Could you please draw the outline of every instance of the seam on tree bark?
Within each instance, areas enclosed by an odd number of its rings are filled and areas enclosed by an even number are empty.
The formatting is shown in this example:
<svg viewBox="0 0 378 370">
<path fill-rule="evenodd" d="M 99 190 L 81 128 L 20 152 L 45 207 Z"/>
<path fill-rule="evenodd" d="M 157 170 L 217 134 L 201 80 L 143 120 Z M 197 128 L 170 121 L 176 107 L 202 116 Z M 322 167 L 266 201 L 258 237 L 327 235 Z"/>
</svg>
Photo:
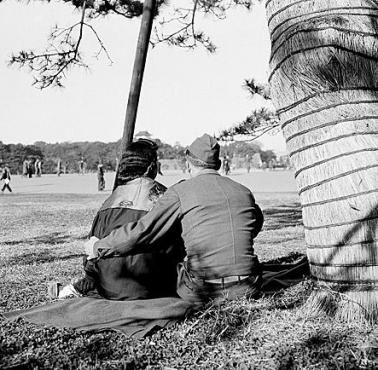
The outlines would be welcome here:
<svg viewBox="0 0 378 370">
<path fill-rule="evenodd" d="M 291 7 L 292 7 L 301 3 L 313 1 L 311 0 L 299 0 L 295 2 L 287 5 L 282 8 L 281 8 L 271 15 L 268 19 L 268 27 L 270 24 L 272 19 L 279 14 L 283 12 Z"/>
<path fill-rule="evenodd" d="M 312 127 L 308 129 L 298 132 L 286 138 L 286 143 L 287 143 L 294 138 L 308 133 L 319 129 L 334 125 L 341 123 L 350 122 L 354 122 L 363 120 L 378 119 L 378 115 L 373 115 L 373 116 L 353 117 L 351 118 L 341 119 L 333 121 L 317 126 Z"/>
<path fill-rule="evenodd" d="M 267 7 L 270 3 L 271 2 L 274 0 L 267 0 L 265 4 L 265 7 Z"/>
<path fill-rule="evenodd" d="M 322 205 L 338 201 L 344 200 L 374 193 L 378 192 L 378 187 L 377 189 L 369 190 L 369 191 L 351 194 L 339 197 L 321 201 L 310 203 L 303 204 L 301 207 L 302 209 L 308 207 Z M 378 148 L 375 149 L 378 150 Z"/>
<path fill-rule="evenodd" d="M 269 64 L 271 62 L 280 48 L 293 37 L 301 33 L 307 33 L 321 31 L 329 30 L 331 29 L 342 32 L 351 33 L 357 34 L 363 37 L 373 37 L 377 38 L 378 37 L 376 33 L 367 32 L 353 29 L 333 26 L 326 26 L 328 27 L 323 27 L 307 29 L 303 30 L 298 30 L 294 32 L 284 39 L 284 41 L 279 44 L 273 51 L 272 49 L 271 55 L 269 60 Z"/>
<path fill-rule="evenodd" d="M 344 15 L 348 15 L 369 16 L 378 17 L 378 14 L 351 13 L 350 10 L 361 10 L 376 11 L 376 9 L 369 7 L 364 7 L 358 6 L 360 7 L 338 7 L 323 9 L 313 12 L 297 15 L 289 18 L 285 18 L 285 20 L 277 25 L 272 29 L 270 33 L 272 36 L 272 44 L 276 42 L 279 37 L 285 32 L 292 27 L 305 21 L 307 22 L 312 19 L 321 18 L 323 13 L 333 12 L 333 13 L 326 14 L 326 16 Z M 314 15 L 314 16 L 307 18 L 301 20 L 292 24 L 278 35 L 277 37 L 273 37 L 278 28 L 287 23 L 295 19 L 305 17 L 310 15 Z M 334 12 L 339 10 L 349 10 L 349 12 Z"/>
<path fill-rule="evenodd" d="M 378 14 L 370 13 L 369 14 L 363 13 L 355 13 L 342 12 L 338 13 L 332 13 L 328 15 L 323 15 L 322 17 L 323 19 L 332 16 L 336 15 L 341 16 L 339 15 L 346 16 L 355 16 L 378 17 Z M 287 28 L 278 34 L 278 36 L 271 41 L 272 48 L 279 38 L 285 33 L 299 25 L 303 23 L 303 20 L 296 22 L 287 27 Z M 306 19 L 306 22 L 319 18 L 319 16 L 313 16 L 315 17 L 310 17 Z"/>
<path fill-rule="evenodd" d="M 316 230 L 328 228 L 336 227 L 354 224 L 357 223 L 365 222 L 373 220 L 378 219 L 378 214 L 375 215 L 359 219 L 343 222 L 330 224 L 317 226 L 305 226 L 303 227 L 307 230 Z"/>
<path fill-rule="evenodd" d="M 300 49 L 292 52 L 281 60 L 273 69 L 268 79 L 268 82 L 270 82 L 277 70 L 281 68 L 282 64 L 283 64 L 289 59 L 298 54 L 305 53 L 308 51 L 311 51 L 316 49 L 327 48 L 333 48 L 359 56 L 359 57 L 375 61 L 378 61 L 378 57 L 368 55 L 358 51 L 353 50 L 337 44 L 331 43 L 330 44 L 320 45 L 307 48 Z"/>
<path fill-rule="evenodd" d="M 378 131 L 371 131 L 365 132 L 367 131 L 364 131 L 360 132 L 355 132 L 348 134 L 346 134 L 335 137 L 319 142 L 308 145 L 294 151 L 290 152 L 290 157 L 303 151 L 326 144 L 330 142 L 336 141 L 340 139 L 356 136 L 374 135 L 378 135 Z"/>
<path fill-rule="evenodd" d="M 309 264 L 313 266 L 324 267 L 375 267 L 377 266 L 378 268 L 378 264 L 376 263 L 361 263 L 343 264 L 339 263 L 335 264 L 331 263 L 326 263 L 310 262 L 309 260 Z"/>
<path fill-rule="evenodd" d="M 347 243 L 341 244 L 343 243 L 331 244 L 326 244 L 322 245 L 318 244 L 319 245 L 313 244 L 309 244 L 307 245 L 307 249 L 324 249 L 337 248 L 352 247 L 363 244 L 361 245 L 369 244 L 378 243 L 378 239 L 368 239 L 370 240 L 365 240 L 352 243 Z"/>
<path fill-rule="evenodd" d="M 373 100 L 361 100 L 336 103 L 321 107 L 321 108 L 313 110 L 307 112 L 294 117 L 284 122 L 281 126 L 283 130 L 287 125 L 300 119 L 313 114 L 322 112 L 322 111 L 344 105 L 350 105 L 370 103 L 371 104 L 378 103 L 377 99 Z"/>
<path fill-rule="evenodd" d="M 277 110 L 277 114 L 279 115 L 283 113 L 285 113 L 295 107 L 313 98 L 320 96 L 324 94 L 335 93 L 337 93 L 341 91 L 356 91 L 360 90 L 365 91 L 378 91 L 378 87 L 368 86 L 363 86 L 359 87 L 355 86 L 356 87 L 345 87 L 339 88 L 336 90 L 324 90 L 307 96 L 301 99 L 290 105 L 289 105 Z"/>
<path fill-rule="evenodd" d="M 358 280 L 335 280 L 317 277 L 314 277 L 315 280 L 332 283 L 343 284 L 347 286 L 350 285 L 360 285 L 369 284 L 366 288 L 367 291 L 374 290 L 378 290 L 378 286 L 374 285 L 370 285 L 378 282 L 378 279 Z M 365 290 L 359 290 L 355 292 L 363 291 Z"/>
<path fill-rule="evenodd" d="M 300 188 L 299 195 L 300 195 L 304 192 L 316 187 L 317 187 L 326 183 L 352 174 L 355 173 L 378 167 L 378 164 L 372 164 L 374 165 L 370 165 L 362 167 L 349 171 L 340 174 L 332 177 L 307 186 L 301 189 Z"/>
<path fill-rule="evenodd" d="M 374 147 L 372 148 L 365 148 L 345 153 L 344 153 L 331 157 L 325 159 L 317 162 L 315 162 L 311 165 L 306 166 L 296 171 L 294 175 L 295 178 L 302 172 L 317 166 L 328 162 L 342 157 L 360 153 L 367 152 L 378 151 L 378 147 Z M 312 204 L 323 203 L 321 202 L 316 202 L 314 203 L 310 203 Z M 307 205 L 301 205 L 303 206 L 301 207 L 305 206 Z M 334 198 L 337 199 L 339 198 Z"/>
</svg>

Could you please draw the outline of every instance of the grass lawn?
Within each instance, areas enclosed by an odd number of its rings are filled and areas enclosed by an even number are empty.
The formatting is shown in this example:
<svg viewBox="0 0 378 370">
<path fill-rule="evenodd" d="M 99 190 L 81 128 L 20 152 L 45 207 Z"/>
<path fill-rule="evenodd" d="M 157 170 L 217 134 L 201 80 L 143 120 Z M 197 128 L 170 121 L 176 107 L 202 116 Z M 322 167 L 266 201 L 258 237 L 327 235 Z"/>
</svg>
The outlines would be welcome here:
<svg viewBox="0 0 378 370">
<path fill-rule="evenodd" d="M 350 323 L 342 324 L 324 317 L 314 317 L 301 311 L 301 306 L 311 288 L 311 282 L 307 281 L 275 296 L 254 301 L 244 300 L 211 304 L 185 321 L 143 340 L 129 339 L 120 334 L 108 331 L 90 334 L 67 329 L 45 328 L 24 322 L 7 322 L 0 318 L 0 369 L 54 368 L 89 368 L 108 369 L 113 368 L 136 369 L 140 368 L 157 369 L 288 369 L 295 368 L 318 369 L 365 369 L 378 367 L 378 329 L 373 326 Z M 55 279 L 67 284 L 70 279 L 81 275 L 82 246 L 95 213 L 108 194 L 85 194 L 18 193 L 1 196 L 0 247 L 0 312 L 35 306 L 50 301 L 46 296 L 46 283 Z M 256 198 L 264 210 L 266 221 L 264 228 L 256 240 L 255 248 L 262 261 L 286 255 L 291 252 L 304 252 L 305 248 L 299 203 L 296 193 L 268 193 L 256 192 Z"/>
</svg>

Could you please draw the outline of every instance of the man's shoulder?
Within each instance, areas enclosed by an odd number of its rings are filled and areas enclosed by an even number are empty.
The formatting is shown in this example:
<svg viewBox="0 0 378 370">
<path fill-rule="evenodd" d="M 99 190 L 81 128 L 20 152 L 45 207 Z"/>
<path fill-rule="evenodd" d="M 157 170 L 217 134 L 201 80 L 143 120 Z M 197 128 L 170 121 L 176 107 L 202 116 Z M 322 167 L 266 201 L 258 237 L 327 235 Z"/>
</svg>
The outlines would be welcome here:
<svg viewBox="0 0 378 370">
<path fill-rule="evenodd" d="M 222 181 L 226 183 L 230 186 L 241 191 L 247 192 L 252 194 L 251 190 L 249 188 L 235 180 L 230 178 L 226 176 L 220 176 L 220 181 Z"/>
<path fill-rule="evenodd" d="M 170 189 L 174 189 L 173 190 L 178 188 L 178 189 L 187 185 L 188 181 L 191 181 L 187 179 L 182 179 L 180 180 L 176 183 L 171 186 Z"/>
<path fill-rule="evenodd" d="M 169 187 L 168 191 L 171 195 L 173 193 L 180 198 L 183 194 L 188 192 L 189 191 L 193 191 L 193 188 L 196 188 L 194 178 L 190 178 L 188 179 L 182 179 L 173 185 Z"/>
</svg>

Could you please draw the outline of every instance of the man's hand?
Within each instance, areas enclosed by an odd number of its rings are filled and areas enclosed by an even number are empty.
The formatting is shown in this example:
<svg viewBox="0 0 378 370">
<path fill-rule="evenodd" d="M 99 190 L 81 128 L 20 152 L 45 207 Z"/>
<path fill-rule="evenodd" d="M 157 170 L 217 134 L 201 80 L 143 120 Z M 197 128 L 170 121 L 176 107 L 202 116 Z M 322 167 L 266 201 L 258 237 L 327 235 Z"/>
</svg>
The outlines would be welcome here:
<svg viewBox="0 0 378 370">
<path fill-rule="evenodd" d="M 97 237 L 93 236 L 84 244 L 85 252 L 87 255 L 88 260 L 92 259 L 97 258 L 97 251 L 94 250 L 94 246 L 95 242 L 99 240 Z"/>
</svg>

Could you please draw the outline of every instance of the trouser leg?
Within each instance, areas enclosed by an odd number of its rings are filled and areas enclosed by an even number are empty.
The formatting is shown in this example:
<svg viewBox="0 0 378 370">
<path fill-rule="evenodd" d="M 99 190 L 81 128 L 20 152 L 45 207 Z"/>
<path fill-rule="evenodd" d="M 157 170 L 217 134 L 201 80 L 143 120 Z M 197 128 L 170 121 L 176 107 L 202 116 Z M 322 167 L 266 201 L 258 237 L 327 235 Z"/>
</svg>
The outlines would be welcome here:
<svg viewBox="0 0 378 370">
<path fill-rule="evenodd" d="M 12 190 L 9 185 L 9 184 L 4 183 L 4 184 L 1 190 L 3 192 L 6 190 L 4 189 L 8 189 L 9 192 L 12 192 Z"/>
</svg>

